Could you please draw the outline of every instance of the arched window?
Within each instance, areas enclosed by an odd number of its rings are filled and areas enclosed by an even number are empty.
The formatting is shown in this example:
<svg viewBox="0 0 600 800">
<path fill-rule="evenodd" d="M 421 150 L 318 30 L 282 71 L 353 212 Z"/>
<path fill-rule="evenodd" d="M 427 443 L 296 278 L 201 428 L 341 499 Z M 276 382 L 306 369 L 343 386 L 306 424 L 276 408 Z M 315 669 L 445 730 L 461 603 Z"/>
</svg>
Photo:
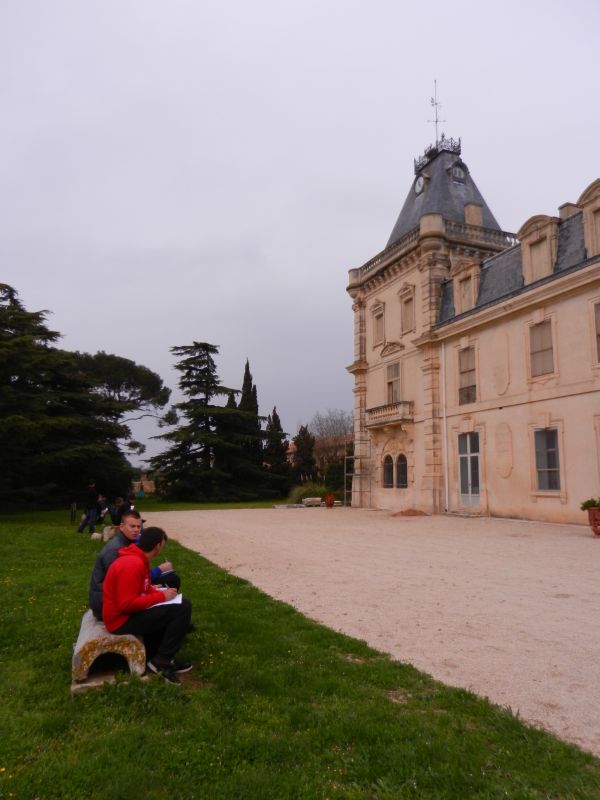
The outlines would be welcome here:
<svg viewBox="0 0 600 800">
<path fill-rule="evenodd" d="M 407 463 L 406 455 L 400 454 L 397 459 L 396 470 L 396 486 L 399 488 L 407 488 L 408 484 Z"/>
<path fill-rule="evenodd" d="M 384 459 L 383 466 L 383 488 L 393 488 L 394 484 L 393 477 L 393 460 L 391 456 L 387 455 Z"/>
</svg>

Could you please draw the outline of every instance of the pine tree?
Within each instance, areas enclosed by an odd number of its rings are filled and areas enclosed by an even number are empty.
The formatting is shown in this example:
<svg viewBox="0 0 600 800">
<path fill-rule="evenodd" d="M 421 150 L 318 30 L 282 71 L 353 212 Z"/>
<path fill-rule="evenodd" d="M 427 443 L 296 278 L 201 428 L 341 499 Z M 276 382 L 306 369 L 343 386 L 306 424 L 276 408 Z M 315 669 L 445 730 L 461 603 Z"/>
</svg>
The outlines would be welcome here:
<svg viewBox="0 0 600 800">
<path fill-rule="evenodd" d="M 179 387 L 187 399 L 174 405 L 174 410 L 178 420 L 181 416 L 184 422 L 169 432 L 156 437 L 171 443 L 169 449 L 151 459 L 151 467 L 158 472 L 167 495 L 177 499 L 209 499 L 220 496 L 232 478 L 224 454 L 230 449 L 227 437 L 223 435 L 223 426 L 228 417 L 232 416 L 235 399 L 231 402 L 234 390 L 221 385 L 213 356 L 218 355 L 218 347 L 205 342 L 194 342 L 190 345 L 172 347 L 171 352 L 179 359 L 174 366 L 180 372 Z M 217 406 L 212 400 L 222 396 L 229 396 L 229 406 Z M 172 413 L 166 416 L 167 425 L 173 420 Z"/>
<path fill-rule="evenodd" d="M 13 287 L 0 283 L 0 500 L 5 503 L 28 503 L 59 504 L 72 501 L 81 489 L 82 476 L 94 475 L 103 491 L 108 492 L 115 488 L 129 483 L 131 469 L 118 446 L 119 440 L 128 438 L 129 430 L 111 415 L 111 406 L 107 400 L 93 391 L 92 382 L 82 369 L 78 355 L 53 347 L 60 335 L 45 325 L 46 311 L 30 312 L 25 309 Z"/>
<path fill-rule="evenodd" d="M 293 438 L 293 442 L 296 447 L 294 455 L 293 472 L 295 480 L 299 483 L 303 483 L 317 480 L 318 474 L 314 454 L 315 439 L 309 431 L 307 426 L 304 425 L 299 428 L 298 434 Z"/>
</svg>

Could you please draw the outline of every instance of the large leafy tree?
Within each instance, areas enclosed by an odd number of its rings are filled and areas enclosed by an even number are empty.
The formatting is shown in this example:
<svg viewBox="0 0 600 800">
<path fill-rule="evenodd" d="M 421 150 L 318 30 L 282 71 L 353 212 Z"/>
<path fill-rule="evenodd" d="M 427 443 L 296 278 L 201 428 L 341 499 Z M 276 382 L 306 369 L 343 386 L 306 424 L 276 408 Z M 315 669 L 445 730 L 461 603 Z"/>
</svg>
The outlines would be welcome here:
<svg viewBox="0 0 600 800">
<path fill-rule="evenodd" d="M 95 354 L 81 353 L 74 354 L 80 367 L 90 384 L 91 391 L 103 400 L 103 412 L 109 420 L 125 425 L 136 420 L 149 416 L 156 417 L 168 402 L 171 391 L 164 385 L 160 376 L 148 368 L 129 359 L 101 351 Z M 127 448 L 140 454 L 145 448 L 137 442 L 128 439 Z"/>
<path fill-rule="evenodd" d="M 104 490 L 110 491 L 113 483 L 128 484 L 130 468 L 118 446 L 119 440 L 128 436 L 128 429 L 110 416 L 103 398 L 94 393 L 76 355 L 52 346 L 59 338 L 58 332 L 50 330 L 45 323 L 47 311 L 27 312 L 13 287 L 0 283 L 0 500 L 4 503 L 60 503 L 74 498 L 89 475 L 94 475 Z"/>
<path fill-rule="evenodd" d="M 99 351 L 95 354 L 80 353 L 76 354 L 81 366 L 91 383 L 93 391 L 100 395 L 106 402 L 106 407 L 115 418 L 129 422 L 144 416 L 155 416 L 168 402 L 171 390 L 165 387 L 160 376 L 148 368 L 124 357 Z"/>
</svg>

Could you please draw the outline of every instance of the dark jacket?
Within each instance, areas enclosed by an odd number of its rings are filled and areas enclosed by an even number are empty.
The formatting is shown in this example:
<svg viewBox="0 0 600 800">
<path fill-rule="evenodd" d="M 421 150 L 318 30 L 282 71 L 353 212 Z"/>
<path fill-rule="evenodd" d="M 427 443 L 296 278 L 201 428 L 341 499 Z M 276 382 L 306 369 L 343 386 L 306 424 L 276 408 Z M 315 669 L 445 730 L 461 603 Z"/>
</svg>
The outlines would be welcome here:
<svg viewBox="0 0 600 800">
<path fill-rule="evenodd" d="M 120 549 L 126 547 L 132 543 L 120 530 L 113 538 L 108 541 L 97 556 L 91 576 L 89 591 L 89 605 L 97 619 L 102 619 L 102 603 L 103 583 L 109 567 L 117 557 Z"/>
<path fill-rule="evenodd" d="M 95 487 L 89 487 L 86 493 L 84 504 L 86 510 L 91 509 L 96 509 L 98 501 L 99 494 Z"/>
</svg>

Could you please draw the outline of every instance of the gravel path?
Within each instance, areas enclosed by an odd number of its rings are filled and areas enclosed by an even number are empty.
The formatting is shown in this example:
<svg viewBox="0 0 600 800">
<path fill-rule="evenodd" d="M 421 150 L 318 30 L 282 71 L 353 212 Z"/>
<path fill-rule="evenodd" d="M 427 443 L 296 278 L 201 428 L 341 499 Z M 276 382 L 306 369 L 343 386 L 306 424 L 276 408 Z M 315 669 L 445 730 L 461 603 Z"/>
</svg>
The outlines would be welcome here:
<svg viewBox="0 0 600 800">
<path fill-rule="evenodd" d="M 148 523 L 161 525 L 177 541 L 278 599 L 287 602 L 312 619 L 360 639 L 402 661 L 408 662 L 447 684 L 467 688 L 501 706 L 509 706 L 520 717 L 600 756 L 600 537 L 594 537 L 587 527 L 483 518 L 435 517 L 397 517 L 380 510 L 337 509 L 281 509 L 148 513 Z"/>
</svg>

